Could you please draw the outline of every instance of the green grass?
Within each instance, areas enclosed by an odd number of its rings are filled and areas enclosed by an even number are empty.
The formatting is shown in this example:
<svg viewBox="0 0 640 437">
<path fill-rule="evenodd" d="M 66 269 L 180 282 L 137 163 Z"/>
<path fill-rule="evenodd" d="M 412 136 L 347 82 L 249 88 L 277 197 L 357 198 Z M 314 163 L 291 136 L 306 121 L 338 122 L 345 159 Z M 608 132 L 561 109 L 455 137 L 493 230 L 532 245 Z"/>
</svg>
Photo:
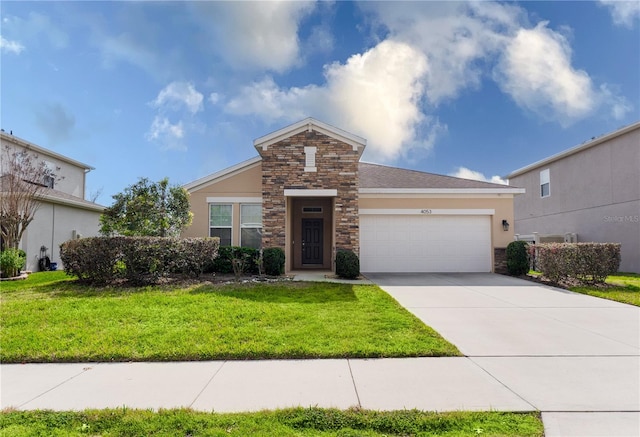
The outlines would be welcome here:
<svg viewBox="0 0 640 437">
<path fill-rule="evenodd" d="M 640 274 L 630 273 L 617 273 L 608 277 L 606 283 L 614 286 L 605 288 L 599 287 L 587 286 L 571 287 L 570 289 L 576 292 L 638 306 L 640 306 Z"/>
<path fill-rule="evenodd" d="M 389 412 L 378 412 L 362 410 L 341 411 L 332 409 L 305 408 L 233 414 L 200 413 L 189 410 L 162 410 L 158 412 L 125 409 L 109 410 L 89 410 L 82 412 L 53 412 L 49 411 L 7 412 L 0 415 L 0 434 L 17 437 L 38 436 L 255 436 L 354 436 L 496 436 L 541 437 L 544 433 L 543 425 L 538 413 L 467 412 L 441 413 L 430 413 L 413 410 Z"/>
<path fill-rule="evenodd" d="M 190 287 L 92 288 L 70 280 L 61 272 L 32 274 L 26 281 L 4 282 L 0 285 L 0 350 L 2 362 L 174 361 L 181 360 L 372 357 L 451 356 L 460 355 L 456 348 L 402 307 L 375 285 L 286 282 L 216 286 L 212 285 L 194 285 Z"/>
</svg>

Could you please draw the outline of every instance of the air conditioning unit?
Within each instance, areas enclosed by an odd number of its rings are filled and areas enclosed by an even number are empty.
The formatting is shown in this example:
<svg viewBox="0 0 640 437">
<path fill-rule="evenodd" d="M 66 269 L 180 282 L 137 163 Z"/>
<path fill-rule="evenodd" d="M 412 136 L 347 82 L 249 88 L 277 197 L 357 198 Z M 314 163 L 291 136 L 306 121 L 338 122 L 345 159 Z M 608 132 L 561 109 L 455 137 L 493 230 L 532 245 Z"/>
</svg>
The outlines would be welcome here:
<svg viewBox="0 0 640 437">
<path fill-rule="evenodd" d="M 564 236 L 564 242 L 567 243 L 576 243 L 578 242 L 577 235 L 576 233 L 565 233 Z"/>
</svg>

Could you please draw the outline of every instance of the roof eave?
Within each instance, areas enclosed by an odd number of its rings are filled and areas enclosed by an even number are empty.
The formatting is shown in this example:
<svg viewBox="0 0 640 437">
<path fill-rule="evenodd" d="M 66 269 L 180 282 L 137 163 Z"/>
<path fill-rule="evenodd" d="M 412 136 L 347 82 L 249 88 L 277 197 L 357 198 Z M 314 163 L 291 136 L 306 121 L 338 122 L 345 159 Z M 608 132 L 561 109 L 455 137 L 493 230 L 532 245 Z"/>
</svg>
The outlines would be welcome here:
<svg viewBox="0 0 640 437">
<path fill-rule="evenodd" d="M 523 188 L 359 188 L 359 194 L 525 194 L 525 189 Z"/>
<path fill-rule="evenodd" d="M 212 183 L 217 180 L 243 170 L 247 167 L 254 165 L 257 163 L 261 162 L 262 158 L 259 156 L 254 157 L 206 176 L 191 182 L 183 185 L 183 187 L 188 191 L 190 191 L 208 184 Z"/>
<path fill-rule="evenodd" d="M 95 170 L 95 168 L 87 164 L 80 162 L 68 157 L 48 149 L 42 147 L 23 139 L 6 133 L 7 132 L 0 132 L 0 136 L 5 140 L 35 151 L 35 152 L 49 156 L 81 168 L 85 170 Z"/>
<path fill-rule="evenodd" d="M 335 138 L 352 146 L 354 150 L 362 153 L 366 145 L 366 140 L 356 135 L 309 117 L 305 119 L 254 140 L 254 147 L 258 150 L 266 150 L 269 146 L 287 138 L 302 132 L 314 130 L 325 135 Z"/>
<path fill-rule="evenodd" d="M 509 179 L 523 174 L 540 167 L 544 166 L 561 159 L 606 142 L 637 129 L 640 129 L 640 121 L 639 121 L 632 124 L 600 137 L 589 141 L 583 144 L 578 145 L 533 163 L 516 170 L 505 176 L 504 179 Z"/>
</svg>

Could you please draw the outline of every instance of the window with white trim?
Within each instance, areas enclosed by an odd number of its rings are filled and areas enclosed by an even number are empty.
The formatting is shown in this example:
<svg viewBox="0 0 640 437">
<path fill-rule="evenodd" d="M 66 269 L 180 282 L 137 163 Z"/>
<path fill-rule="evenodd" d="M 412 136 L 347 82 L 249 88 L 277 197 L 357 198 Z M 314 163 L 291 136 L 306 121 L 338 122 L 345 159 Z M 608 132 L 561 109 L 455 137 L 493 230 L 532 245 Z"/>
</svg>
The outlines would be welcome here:
<svg viewBox="0 0 640 437">
<path fill-rule="evenodd" d="M 209 237 L 220 237 L 220 246 L 231 246 L 232 226 L 232 204 L 209 204 L 210 214 L 210 228 Z"/>
<path fill-rule="evenodd" d="M 545 170 L 540 171 L 540 194 L 541 198 L 548 197 L 550 196 L 550 174 L 549 169 L 545 169 Z"/>
<path fill-rule="evenodd" d="M 240 204 L 240 246 L 257 249 L 261 248 L 262 234 L 262 204 Z"/>
</svg>

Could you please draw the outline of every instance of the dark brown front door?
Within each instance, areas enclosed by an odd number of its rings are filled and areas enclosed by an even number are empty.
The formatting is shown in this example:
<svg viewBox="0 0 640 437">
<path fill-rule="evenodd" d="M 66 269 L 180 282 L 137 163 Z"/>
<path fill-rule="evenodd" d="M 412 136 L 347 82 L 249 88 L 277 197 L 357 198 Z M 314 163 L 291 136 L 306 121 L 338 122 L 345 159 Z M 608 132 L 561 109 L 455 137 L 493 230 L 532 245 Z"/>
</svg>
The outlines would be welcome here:
<svg viewBox="0 0 640 437">
<path fill-rule="evenodd" d="M 323 264 L 323 219 L 313 218 L 315 219 L 302 219 L 302 264 Z"/>
</svg>

